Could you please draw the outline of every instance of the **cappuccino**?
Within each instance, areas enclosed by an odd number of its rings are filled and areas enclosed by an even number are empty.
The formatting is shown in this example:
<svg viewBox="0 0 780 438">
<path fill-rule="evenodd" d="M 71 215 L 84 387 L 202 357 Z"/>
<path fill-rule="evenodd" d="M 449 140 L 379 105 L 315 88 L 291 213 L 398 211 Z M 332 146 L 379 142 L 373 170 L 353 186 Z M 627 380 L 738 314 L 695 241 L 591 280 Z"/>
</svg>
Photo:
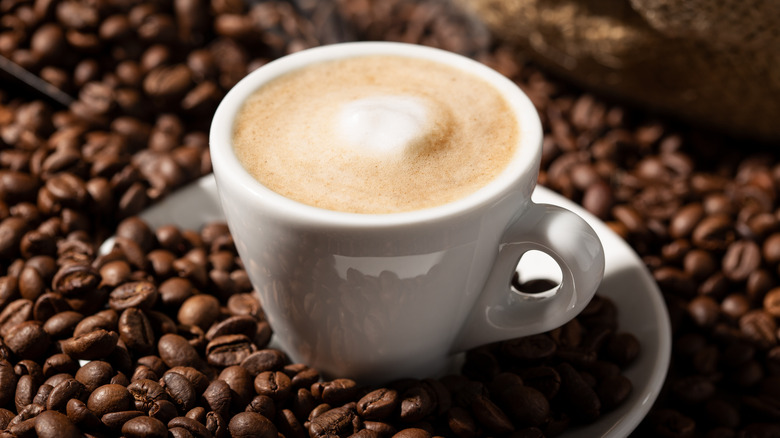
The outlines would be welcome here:
<svg viewBox="0 0 780 438">
<path fill-rule="evenodd" d="M 236 116 L 232 137 L 234 151 L 244 168 L 266 187 L 290 199 L 320 208 L 345 212 L 379 214 L 410 211 L 442 205 L 467 196 L 489 183 L 504 170 L 516 152 L 520 134 L 517 120 L 501 93 L 483 79 L 441 63 L 409 57 L 379 55 L 357 57 L 319 63 L 288 73 L 262 86 L 249 96 Z"/>
</svg>

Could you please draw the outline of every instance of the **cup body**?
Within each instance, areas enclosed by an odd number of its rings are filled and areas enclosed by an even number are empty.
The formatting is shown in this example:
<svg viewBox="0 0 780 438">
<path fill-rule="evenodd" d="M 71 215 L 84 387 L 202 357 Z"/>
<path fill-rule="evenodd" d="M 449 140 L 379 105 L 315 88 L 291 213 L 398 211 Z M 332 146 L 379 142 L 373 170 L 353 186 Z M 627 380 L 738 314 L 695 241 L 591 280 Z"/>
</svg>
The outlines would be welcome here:
<svg viewBox="0 0 780 438">
<path fill-rule="evenodd" d="M 363 382 L 387 381 L 398 377 L 427 377 L 439 371 L 452 353 L 465 323 L 474 310 L 499 252 L 504 233 L 529 208 L 541 158 L 542 131 L 540 122 L 532 103 L 511 81 L 494 71 L 470 59 L 436 49 L 398 43 L 370 42 L 326 46 L 299 52 L 266 65 L 248 75 L 228 93 L 215 114 L 210 133 L 211 158 L 222 206 L 240 256 L 273 328 L 276 341 L 293 361 L 306 363 L 329 377 L 347 376 Z M 346 57 L 385 54 L 433 59 L 477 75 L 501 90 L 520 124 L 520 145 L 506 170 L 482 189 L 455 202 L 423 210 L 392 214 L 368 215 L 330 211 L 295 202 L 265 188 L 245 171 L 231 149 L 232 122 L 244 99 L 269 80 L 311 63 Z M 586 304 L 590 296 L 584 296 L 571 311 L 576 312 Z"/>
</svg>

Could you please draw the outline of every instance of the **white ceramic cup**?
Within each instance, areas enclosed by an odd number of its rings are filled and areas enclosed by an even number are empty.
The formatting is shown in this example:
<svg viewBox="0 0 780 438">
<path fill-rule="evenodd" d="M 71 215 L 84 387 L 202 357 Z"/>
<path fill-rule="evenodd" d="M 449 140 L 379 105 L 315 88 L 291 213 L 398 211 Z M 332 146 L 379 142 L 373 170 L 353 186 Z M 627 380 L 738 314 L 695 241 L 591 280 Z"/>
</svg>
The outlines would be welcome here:
<svg viewBox="0 0 780 438">
<path fill-rule="evenodd" d="M 547 331 L 562 325 L 577 315 L 593 297 L 604 271 L 603 247 L 593 230 L 583 219 L 566 209 L 531 202 L 540 164 L 542 141 L 541 123 L 533 104 L 515 84 L 497 72 L 471 59 L 433 48 L 399 43 L 361 42 L 318 47 L 283 57 L 250 73 L 227 94 L 216 111 L 210 130 L 210 152 L 222 207 L 240 255 L 274 331 L 275 340 L 293 361 L 307 363 L 327 377 L 349 377 L 364 383 L 385 382 L 396 378 L 433 376 L 443 369 L 453 354 L 483 344 Z M 263 84 L 290 71 L 325 60 L 375 54 L 387 54 L 423 58 L 441 62 L 484 78 L 504 95 L 521 127 L 520 145 L 506 170 L 482 189 L 455 202 L 411 212 L 367 215 L 326 210 L 295 202 L 264 187 L 245 170 L 233 152 L 231 141 L 233 121 L 245 98 Z M 521 256 L 531 249 L 546 253 L 561 267 L 562 281 L 554 292 L 541 295 L 523 294 L 511 288 L 511 280 Z"/>
</svg>

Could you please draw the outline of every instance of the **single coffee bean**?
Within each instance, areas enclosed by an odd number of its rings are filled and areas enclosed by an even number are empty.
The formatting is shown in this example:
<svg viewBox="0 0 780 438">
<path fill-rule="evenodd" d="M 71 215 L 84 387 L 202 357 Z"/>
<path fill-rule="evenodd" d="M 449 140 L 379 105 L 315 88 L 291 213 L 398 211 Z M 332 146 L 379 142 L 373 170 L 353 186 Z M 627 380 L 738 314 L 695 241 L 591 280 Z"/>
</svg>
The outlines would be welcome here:
<svg viewBox="0 0 780 438">
<path fill-rule="evenodd" d="M 232 400 L 232 394 L 230 386 L 224 380 L 213 380 L 202 394 L 203 399 L 207 408 L 223 416 L 227 417 L 230 411 Z"/>
<path fill-rule="evenodd" d="M 24 299 L 18 299 L 11 302 L 0 312 L 0 336 L 5 338 L 16 325 L 28 320 L 32 319 L 34 303 L 30 300 Z"/>
<path fill-rule="evenodd" d="M 74 377 L 78 381 L 83 384 L 86 392 L 91 393 L 95 391 L 98 387 L 108 384 L 115 371 L 111 364 L 105 361 L 93 360 L 79 368 Z"/>
<path fill-rule="evenodd" d="M 160 358 L 170 367 L 183 366 L 197 368 L 202 368 L 204 364 L 197 352 L 184 337 L 176 334 L 165 334 L 159 338 L 157 346 Z"/>
<path fill-rule="evenodd" d="M 118 330 L 120 338 L 130 350 L 140 354 L 148 353 L 152 351 L 155 345 L 155 336 L 151 324 L 143 311 L 137 308 L 132 307 L 124 310 L 120 316 L 118 323 Z"/>
<path fill-rule="evenodd" d="M 193 436 L 197 438 L 209 438 L 211 435 L 205 425 L 193 419 L 181 416 L 172 419 L 167 423 L 168 428 L 182 428 L 188 431 Z"/>
<path fill-rule="evenodd" d="M 358 386 L 354 380 L 346 378 L 341 378 L 328 381 L 315 383 L 311 387 L 311 391 L 315 398 L 320 398 L 324 402 L 335 406 L 343 404 L 355 398 L 358 390 Z"/>
<path fill-rule="evenodd" d="M 254 381 L 254 387 L 257 394 L 267 396 L 274 400 L 277 403 L 282 403 L 290 397 L 292 390 L 291 382 L 288 376 L 282 372 L 278 371 L 267 371 L 257 375 Z"/>
<path fill-rule="evenodd" d="M 149 417 L 154 418 L 166 424 L 173 418 L 177 416 L 178 414 L 176 406 L 171 402 L 167 400 L 159 400 L 154 402 L 148 413 Z"/>
<path fill-rule="evenodd" d="M 73 332 L 74 337 L 87 334 L 97 329 L 102 329 L 108 331 L 117 331 L 119 314 L 116 311 L 109 309 L 85 317 L 76 327 Z"/>
<path fill-rule="evenodd" d="M 228 384 L 232 400 L 235 410 L 243 410 L 256 394 L 254 387 L 254 376 L 241 366 L 231 366 L 222 370 L 217 378 L 222 381 Z"/>
<path fill-rule="evenodd" d="M 173 373 L 180 374 L 189 380 L 196 392 L 200 394 L 203 393 L 209 384 L 209 378 L 203 373 L 192 367 L 179 366 L 168 369 L 164 374 Z"/>
<path fill-rule="evenodd" d="M 567 402 L 572 405 L 574 413 L 576 416 L 587 422 L 591 422 L 598 418 L 601 414 L 601 403 L 593 388 L 589 386 L 580 373 L 570 365 L 564 362 L 558 365 L 556 369 L 561 377 L 561 393 Z"/>
<path fill-rule="evenodd" d="M 228 438 L 230 435 L 228 429 L 228 423 L 223 416 L 215 412 L 211 411 L 206 414 L 206 420 L 205 424 L 207 429 L 211 434 L 215 438 Z"/>
<path fill-rule="evenodd" d="M 78 438 L 84 436 L 78 428 L 67 416 L 54 410 L 47 410 L 35 417 L 35 432 L 39 438 Z"/>
<path fill-rule="evenodd" d="M 393 438 L 431 438 L 432 436 L 430 432 L 424 429 L 418 428 L 406 428 L 399 431 L 393 435 Z"/>
<path fill-rule="evenodd" d="M 46 408 L 51 411 L 56 411 L 65 412 L 67 403 L 71 399 L 82 399 L 86 394 L 84 385 L 77 380 L 72 378 L 69 378 L 55 386 L 53 388 L 46 402 Z"/>
<path fill-rule="evenodd" d="M 228 429 L 232 437 L 239 438 L 247 438 L 251 437 L 262 438 L 277 438 L 278 434 L 278 430 L 272 422 L 262 415 L 254 412 L 241 412 L 232 417 L 228 425 Z"/>
<path fill-rule="evenodd" d="M 384 388 L 379 388 L 367 394 L 360 399 L 357 404 L 357 412 L 363 418 L 369 420 L 384 420 L 394 413 L 398 405 L 399 396 L 396 390 Z"/>
<path fill-rule="evenodd" d="M 116 384 L 107 384 L 97 388 L 89 395 L 87 403 L 88 409 L 94 413 L 99 418 L 109 413 L 132 410 L 134 407 L 134 400 L 127 388 Z"/>
<path fill-rule="evenodd" d="M 146 365 L 137 365 L 133 372 L 132 376 L 130 377 L 130 381 L 133 382 L 140 380 L 146 379 L 155 381 L 159 380 L 159 375 Z"/>
<path fill-rule="evenodd" d="M 84 360 L 93 360 L 107 357 L 116 348 L 119 337 L 117 333 L 113 331 L 107 331 L 100 328 L 89 333 L 62 340 L 60 344 L 63 352 L 69 355 L 75 359 Z"/>
<path fill-rule="evenodd" d="M 166 438 L 168 434 L 168 429 L 165 423 L 155 418 L 147 416 L 140 416 L 128 420 L 122 427 L 121 431 L 124 436 L 128 438 Z"/>
<path fill-rule="evenodd" d="M 510 420 L 500 407 L 499 407 L 486 396 L 478 396 L 472 402 L 471 409 L 477 422 L 492 433 L 500 435 L 506 434 L 512 432 L 515 428 Z"/>
<path fill-rule="evenodd" d="M 518 425 L 537 426 L 541 426 L 549 421 L 551 414 L 551 410 L 549 402 L 542 393 L 531 387 L 516 384 L 506 388 L 498 394 L 498 401 L 505 411 Z"/>
<path fill-rule="evenodd" d="M 450 430 L 457 436 L 477 436 L 477 425 L 473 417 L 466 409 L 459 407 L 452 407 L 447 414 L 447 423 Z"/>
<path fill-rule="evenodd" d="M 287 361 L 286 355 L 281 351 L 273 349 L 264 349 L 255 352 L 244 358 L 240 365 L 248 370 L 251 374 L 256 375 L 266 371 L 276 371 L 281 370 L 284 365 Z"/>
<path fill-rule="evenodd" d="M 274 401 L 270 397 L 263 395 L 256 395 L 245 408 L 245 412 L 255 412 L 260 414 L 267 418 L 274 418 L 276 415 L 276 406 Z M 321 410 L 325 411 L 331 409 L 330 405 L 322 404 L 318 406 Z M 317 410 L 316 406 L 310 414 L 309 418 L 311 419 Z"/>
<path fill-rule="evenodd" d="M 256 351 L 256 347 L 246 335 L 240 334 L 218 336 L 208 343 L 206 347 L 206 353 L 208 364 L 220 367 L 226 367 L 238 365 L 251 354 Z"/>
<path fill-rule="evenodd" d="M 187 299 L 182 303 L 177 315 L 178 321 L 182 324 L 197 326 L 206 331 L 219 316 L 219 301 L 215 297 L 205 294 L 198 294 Z"/>
<path fill-rule="evenodd" d="M 43 328 L 49 335 L 51 339 L 62 339 L 72 337 L 75 329 L 78 324 L 84 317 L 82 314 L 71 310 L 66 310 L 53 315 L 45 321 Z"/>
<path fill-rule="evenodd" d="M 143 310 L 150 309 L 156 301 L 158 296 L 158 292 L 156 286 L 152 283 L 144 281 L 124 283 L 116 288 L 110 293 L 108 303 L 111 308 L 117 311 L 121 311 L 131 307 L 139 308 Z"/>
<path fill-rule="evenodd" d="M 38 389 L 33 399 L 32 404 L 41 406 L 44 408 L 51 393 L 54 387 L 57 383 L 52 384 L 44 383 Z"/>
<path fill-rule="evenodd" d="M 48 334 L 43 328 L 43 324 L 38 321 L 27 321 L 16 325 L 10 330 L 4 339 L 6 346 L 17 355 L 24 359 L 36 359 L 41 357 L 46 351 L 50 344 L 50 339 Z"/>
<path fill-rule="evenodd" d="M 609 410 L 613 409 L 623 403 L 630 394 L 633 386 L 629 379 L 622 375 L 614 375 L 605 378 L 599 382 L 596 390 L 604 410 Z"/>
<path fill-rule="evenodd" d="M 255 335 L 257 328 L 257 321 L 253 318 L 247 315 L 241 315 L 237 316 L 232 316 L 221 321 L 213 324 L 206 333 L 206 339 L 210 341 L 220 336 L 235 334 L 243 334 L 250 338 Z"/>
<path fill-rule="evenodd" d="M 170 400 L 170 397 L 168 393 L 158 382 L 146 379 L 141 379 L 133 382 L 128 385 L 127 388 L 134 400 L 135 409 L 147 414 L 154 404 L 156 402 L 160 400 Z"/>
<path fill-rule="evenodd" d="M 730 244 L 722 260 L 722 268 L 725 275 L 732 281 L 740 281 L 744 280 L 753 272 L 760 267 L 761 261 L 761 251 L 759 247 L 755 242 L 748 240 L 740 240 Z"/>
<path fill-rule="evenodd" d="M 30 375 L 22 375 L 18 380 L 14 397 L 14 401 L 17 412 L 22 410 L 26 406 L 32 403 L 38 388 L 37 384 L 35 383 Z"/>
<path fill-rule="evenodd" d="M 311 420 L 308 428 L 310 437 L 318 438 L 329 436 L 348 436 L 357 432 L 360 428 L 361 421 L 353 407 L 347 406 L 331 409 L 315 417 Z"/>
<path fill-rule="evenodd" d="M 98 270 L 87 264 L 69 264 L 61 267 L 54 276 L 52 286 L 55 291 L 67 297 L 76 296 L 83 292 L 93 289 L 99 284 L 101 279 Z"/>
<path fill-rule="evenodd" d="M 185 376 L 174 372 L 169 372 L 163 375 L 160 384 L 168 394 L 171 400 L 177 407 L 180 412 L 185 412 L 195 407 L 198 400 L 198 396 L 193 386 Z"/>
<path fill-rule="evenodd" d="M 437 408 L 436 397 L 432 390 L 425 385 L 419 384 L 415 384 L 402 393 L 400 404 L 400 417 L 402 421 L 410 423 L 421 420 L 434 412 Z"/>
<path fill-rule="evenodd" d="M 101 417 L 101 421 L 111 432 L 117 433 L 121 430 L 122 426 L 132 419 L 146 416 L 142 412 L 134 410 L 129 410 L 127 411 L 119 411 L 107 413 Z"/>
</svg>

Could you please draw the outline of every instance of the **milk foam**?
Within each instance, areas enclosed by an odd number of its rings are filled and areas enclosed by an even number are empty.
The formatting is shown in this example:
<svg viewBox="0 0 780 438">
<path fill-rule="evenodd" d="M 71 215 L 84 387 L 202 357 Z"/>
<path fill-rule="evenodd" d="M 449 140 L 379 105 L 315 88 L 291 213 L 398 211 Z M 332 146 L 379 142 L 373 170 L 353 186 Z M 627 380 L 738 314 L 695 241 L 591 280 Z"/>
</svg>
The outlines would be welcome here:
<svg viewBox="0 0 780 438">
<path fill-rule="evenodd" d="M 339 114 L 338 126 L 348 145 L 360 153 L 373 154 L 381 154 L 390 156 L 402 154 L 413 145 L 414 140 L 424 135 L 428 119 L 426 105 L 421 99 L 411 96 L 373 96 L 345 103 Z"/>
<path fill-rule="evenodd" d="M 249 96 L 235 119 L 233 141 L 235 154 L 247 170 L 267 188 L 296 201 L 326 209 L 356 213 L 383 214 L 423 209 L 455 201 L 485 186 L 504 170 L 514 155 L 520 134 L 515 117 L 500 92 L 480 78 L 429 60 L 380 55 L 351 58 L 314 64 L 287 74 L 264 85 Z"/>
</svg>

